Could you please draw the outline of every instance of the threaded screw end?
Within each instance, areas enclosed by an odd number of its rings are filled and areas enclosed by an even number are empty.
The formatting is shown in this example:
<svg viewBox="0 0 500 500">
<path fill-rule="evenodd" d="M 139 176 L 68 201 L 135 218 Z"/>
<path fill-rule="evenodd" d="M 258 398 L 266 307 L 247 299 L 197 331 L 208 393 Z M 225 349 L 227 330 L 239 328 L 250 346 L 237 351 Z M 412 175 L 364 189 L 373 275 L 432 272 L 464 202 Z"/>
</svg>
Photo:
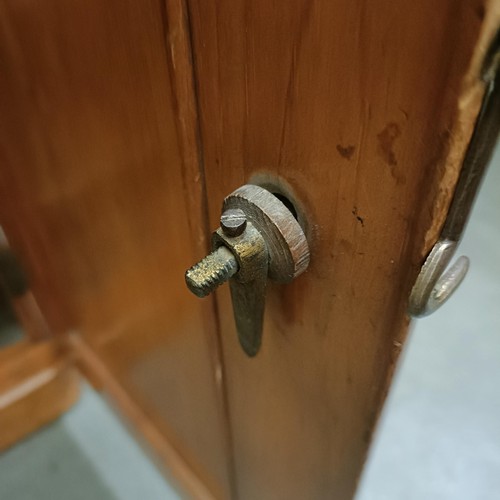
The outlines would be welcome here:
<svg viewBox="0 0 500 500">
<path fill-rule="evenodd" d="M 207 296 L 212 292 L 220 285 L 232 277 L 238 270 L 238 265 L 234 256 L 230 250 L 223 246 L 221 246 L 198 263 L 186 271 L 185 277 L 186 283 L 191 292 L 201 298 Z"/>
</svg>

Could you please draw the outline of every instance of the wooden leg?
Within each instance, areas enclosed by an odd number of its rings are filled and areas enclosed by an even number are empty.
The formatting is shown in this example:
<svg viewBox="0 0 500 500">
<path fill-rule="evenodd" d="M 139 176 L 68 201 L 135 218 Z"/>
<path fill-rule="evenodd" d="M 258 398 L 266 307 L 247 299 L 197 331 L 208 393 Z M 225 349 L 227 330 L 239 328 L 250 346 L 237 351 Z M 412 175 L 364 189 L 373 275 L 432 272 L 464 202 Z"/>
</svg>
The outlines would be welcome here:
<svg viewBox="0 0 500 500">
<path fill-rule="evenodd" d="M 54 420 L 75 403 L 79 395 L 79 376 L 68 350 L 63 348 L 59 340 L 54 340 L 32 343 L 23 341 L 8 347 L 0 351 L 0 452 L 34 431 Z"/>
</svg>

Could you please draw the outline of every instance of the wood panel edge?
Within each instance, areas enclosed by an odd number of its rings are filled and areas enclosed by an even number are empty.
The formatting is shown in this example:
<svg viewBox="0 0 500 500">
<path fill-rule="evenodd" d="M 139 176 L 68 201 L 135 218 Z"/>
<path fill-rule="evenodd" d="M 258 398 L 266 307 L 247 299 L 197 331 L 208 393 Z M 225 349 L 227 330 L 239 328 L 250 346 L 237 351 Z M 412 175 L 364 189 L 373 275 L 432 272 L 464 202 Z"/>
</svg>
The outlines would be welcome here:
<svg viewBox="0 0 500 500">
<path fill-rule="evenodd" d="M 425 234 L 420 259 L 428 254 L 438 237 L 447 215 L 448 209 L 451 203 L 468 145 L 471 139 L 485 90 L 485 86 L 480 77 L 480 73 L 484 58 L 491 42 L 496 32 L 500 27 L 500 0 L 487 0 L 485 4 L 485 13 L 477 44 L 471 58 L 468 70 L 463 78 L 461 91 L 456 102 L 456 116 L 450 130 L 450 137 L 447 152 L 438 166 L 442 173 L 438 185 L 437 193 L 431 202 L 431 222 Z"/>
<path fill-rule="evenodd" d="M 200 109 L 198 101 L 194 60 L 194 52 L 192 48 L 190 16 L 188 6 L 185 0 L 165 0 L 165 42 L 174 103 L 175 107 L 177 131 L 183 168 L 183 177 L 187 214 L 197 214 L 199 221 L 189 222 L 194 262 L 209 250 L 209 236 L 211 232 L 203 159 L 201 130 L 199 120 Z M 211 358 L 212 368 L 218 396 L 218 406 L 225 433 L 224 447 L 226 451 L 229 485 L 232 498 L 236 498 L 236 473 L 234 459 L 234 449 L 232 436 L 226 382 L 226 372 L 223 359 L 221 334 L 216 296 L 207 297 L 201 307 L 204 320 L 204 333 Z"/>
</svg>

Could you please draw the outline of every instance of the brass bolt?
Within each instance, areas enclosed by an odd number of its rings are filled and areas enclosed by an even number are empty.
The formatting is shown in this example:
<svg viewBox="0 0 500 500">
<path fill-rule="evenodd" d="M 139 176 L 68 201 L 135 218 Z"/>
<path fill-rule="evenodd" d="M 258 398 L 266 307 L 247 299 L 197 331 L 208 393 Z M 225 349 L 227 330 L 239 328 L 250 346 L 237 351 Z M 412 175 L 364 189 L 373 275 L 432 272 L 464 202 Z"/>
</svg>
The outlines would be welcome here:
<svg viewBox="0 0 500 500">
<path fill-rule="evenodd" d="M 238 270 L 238 265 L 234 256 L 230 250 L 224 246 L 221 246 L 195 265 L 186 271 L 185 280 L 188 287 L 192 293 L 201 298 L 206 296 L 212 292 L 219 286 L 232 277 Z"/>
</svg>

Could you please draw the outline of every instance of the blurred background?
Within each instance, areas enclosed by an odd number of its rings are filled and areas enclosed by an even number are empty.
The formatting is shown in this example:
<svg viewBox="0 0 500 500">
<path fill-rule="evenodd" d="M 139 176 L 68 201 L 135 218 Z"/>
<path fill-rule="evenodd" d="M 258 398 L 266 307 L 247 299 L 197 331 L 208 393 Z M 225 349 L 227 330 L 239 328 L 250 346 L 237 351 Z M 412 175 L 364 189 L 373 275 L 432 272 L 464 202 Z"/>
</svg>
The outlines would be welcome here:
<svg viewBox="0 0 500 500">
<path fill-rule="evenodd" d="M 471 258 L 471 269 L 464 283 L 448 304 L 432 316 L 415 322 L 404 351 L 370 453 L 356 500 L 492 499 L 500 496 L 500 194 L 500 153 L 498 149 L 488 173 L 459 251 Z M 108 500 L 173 499 L 178 497 L 104 400 L 89 387 L 85 387 L 78 403 L 60 419 L 0 455 L 0 498 L 5 500 L 84 499 Z M 0 342 L 6 345 L 20 336 L 19 328 L 3 303 Z"/>
</svg>

